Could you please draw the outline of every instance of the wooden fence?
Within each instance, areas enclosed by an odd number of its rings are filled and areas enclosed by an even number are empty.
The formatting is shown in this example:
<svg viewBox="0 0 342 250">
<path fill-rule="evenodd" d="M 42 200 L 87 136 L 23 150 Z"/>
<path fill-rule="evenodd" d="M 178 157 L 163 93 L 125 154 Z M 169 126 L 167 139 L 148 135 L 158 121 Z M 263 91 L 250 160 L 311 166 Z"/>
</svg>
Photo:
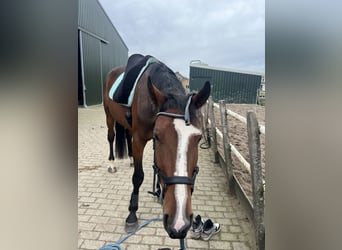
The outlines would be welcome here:
<svg viewBox="0 0 342 250">
<path fill-rule="evenodd" d="M 231 194 L 236 195 L 246 210 L 249 218 L 254 224 L 256 241 L 258 250 L 265 250 L 265 244 L 264 211 L 264 198 L 265 182 L 263 178 L 261 160 L 260 137 L 260 133 L 265 134 L 265 127 L 258 124 L 255 113 L 251 111 L 247 112 L 246 118 L 226 108 L 225 102 L 213 103 L 211 97 L 206 106 L 202 108 L 203 120 L 203 126 L 207 134 L 206 136 L 209 140 L 214 156 L 214 161 L 224 168 L 228 182 L 228 189 Z M 229 126 L 227 116 L 229 115 L 243 122 L 247 127 L 248 140 L 249 158 L 249 163 L 229 140 Z M 252 185 L 252 202 L 248 197 L 240 182 L 234 173 L 234 167 L 232 159 L 232 154 L 236 157 L 251 176 Z M 218 138 L 222 141 L 223 147 L 223 155 L 222 150 L 218 150 Z M 219 109 L 220 127 L 218 120 L 217 114 Z"/>
</svg>

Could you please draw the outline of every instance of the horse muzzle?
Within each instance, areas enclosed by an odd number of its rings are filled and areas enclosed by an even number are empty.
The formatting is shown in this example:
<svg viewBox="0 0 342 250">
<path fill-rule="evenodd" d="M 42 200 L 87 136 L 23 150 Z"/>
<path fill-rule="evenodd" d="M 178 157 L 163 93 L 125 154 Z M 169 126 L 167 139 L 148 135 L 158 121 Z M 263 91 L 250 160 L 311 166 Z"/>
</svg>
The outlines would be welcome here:
<svg viewBox="0 0 342 250">
<path fill-rule="evenodd" d="M 183 225 L 179 228 L 173 220 L 170 220 L 170 218 L 168 215 L 164 215 L 163 221 L 164 223 L 164 227 L 168 234 L 170 238 L 177 239 L 183 239 L 186 237 L 187 233 L 190 228 L 192 224 L 192 221 L 193 215 L 191 214 L 190 218 L 186 218 L 181 222 L 182 224 Z"/>
</svg>

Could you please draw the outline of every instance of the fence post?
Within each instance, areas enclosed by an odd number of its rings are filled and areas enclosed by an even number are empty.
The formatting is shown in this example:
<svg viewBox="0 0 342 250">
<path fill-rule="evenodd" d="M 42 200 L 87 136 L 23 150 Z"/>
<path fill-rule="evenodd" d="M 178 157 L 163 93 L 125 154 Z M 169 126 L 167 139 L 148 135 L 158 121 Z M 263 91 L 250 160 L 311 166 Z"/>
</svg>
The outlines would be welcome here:
<svg viewBox="0 0 342 250">
<path fill-rule="evenodd" d="M 247 114 L 247 123 L 248 141 L 252 179 L 253 204 L 254 208 L 254 217 L 256 229 L 256 239 L 258 250 L 265 250 L 265 238 L 264 215 L 264 198 L 263 179 L 262 174 L 260 140 L 260 132 L 257 119 L 254 112 L 249 111 Z"/>
<path fill-rule="evenodd" d="M 211 132 L 213 141 L 212 146 L 214 154 L 214 163 L 218 163 L 219 161 L 219 155 L 217 147 L 217 143 L 216 128 L 215 118 L 214 109 L 214 104 L 212 98 L 212 96 L 210 96 L 209 99 L 209 110 L 210 114 L 211 128 Z"/>
<path fill-rule="evenodd" d="M 205 139 L 208 139 L 208 143 L 210 143 L 210 137 L 209 137 L 210 135 L 208 123 L 209 119 L 208 117 L 209 115 L 209 101 L 207 101 L 205 105 L 202 108 L 203 111 L 204 109 L 204 112 L 202 112 L 202 127 L 204 131 L 202 131 L 206 134 L 204 136 L 208 137 Z"/>
<path fill-rule="evenodd" d="M 231 150 L 230 146 L 228 130 L 228 126 L 227 113 L 224 100 L 220 100 L 219 103 L 220 108 L 221 120 L 223 135 L 223 141 L 224 151 L 225 161 L 227 169 L 228 181 L 229 189 L 233 194 L 233 170 L 232 165 Z"/>
</svg>

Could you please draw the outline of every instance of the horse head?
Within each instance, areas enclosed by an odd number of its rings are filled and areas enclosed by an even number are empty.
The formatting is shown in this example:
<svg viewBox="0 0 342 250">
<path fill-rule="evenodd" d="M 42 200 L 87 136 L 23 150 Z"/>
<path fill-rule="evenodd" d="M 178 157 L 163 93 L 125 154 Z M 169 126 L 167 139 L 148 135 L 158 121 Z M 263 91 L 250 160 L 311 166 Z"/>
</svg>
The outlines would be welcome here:
<svg viewBox="0 0 342 250">
<path fill-rule="evenodd" d="M 159 112 L 156 116 L 153 134 L 155 149 L 155 164 L 158 170 L 159 179 L 163 197 L 163 215 L 164 227 L 171 238 L 185 238 L 188 231 L 191 226 L 193 216 L 191 199 L 195 178 L 198 171 L 197 163 L 198 157 L 198 144 L 202 135 L 199 110 L 206 102 L 210 94 L 210 83 L 206 82 L 201 90 L 196 93 L 189 95 L 182 95 L 175 97 L 164 93 L 152 84 L 149 78 L 148 83 L 149 94 L 153 102 L 158 108 Z"/>
</svg>

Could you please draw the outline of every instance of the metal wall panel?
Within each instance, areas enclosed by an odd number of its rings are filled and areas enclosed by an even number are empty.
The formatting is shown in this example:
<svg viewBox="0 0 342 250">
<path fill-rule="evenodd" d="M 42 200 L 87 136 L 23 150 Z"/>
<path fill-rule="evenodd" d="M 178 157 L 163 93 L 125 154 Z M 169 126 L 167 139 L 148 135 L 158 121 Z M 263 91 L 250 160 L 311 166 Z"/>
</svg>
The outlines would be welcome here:
<svg viewBox="0 0 342 250">
<path fill-rule="evenodd" d="M 126 65 L 128 58 L 128 49 L 126 45 L 103 9 L 100 3 L 96 0 L 79 0 L 78 28 L 82 38 L 80 38 L 79 45 L 81 47 L 82 66 L 82 73 L 81 75 L 85 92 L 83 103 L 87 106 L 102 103 L 102 94 L 107 73 L 113 68 L 120 65 Z"/>
<path fill-rule="evenodd" d="M 219 70 L 208 67 L 197 67 L 193 65 L 190 65 L 190 81 L 189 86 L 191 90 L 199 90 L 201 80 L 206 79 L 210 79 L 212 87 L 212 96 L 214 101 L 224 100 L 228 103 L 246 103 L 253 104 L 257 103 L 257 91 L 260 86 L 261 82 L 261 75 L 245 73 L 231 71 L 225 70 Z"/>
<path fill-rule="evenodd" d="M 85 88 L 85 105 L 89 106 L 102 103 L 102 85 L 101 58 L 100 41 L 97 39 L 85 33 L 82 33 L 81 40 L 83 52 L 83 69 L 84 71 L 83 76 L 83 80 Z"/>
<path fill-rule="evenodd" d="M 127 50 L 123 50 L 120 46 L 114 43 L 108 44 L 101 42 L 101 47 L 102 67 L 102 80 L 103 78 L 102 84 L 106 83 L 104 82 L 109 71 L 118 66 L 124 65 L 127 63 L 128 57 L 128 52 Z"/>
<path fill-rule="evenodd" d="M 78 27 L 97 36 L 110 43 L 115 42 L 119 42 L 115 45 L 119 45 L 123 47 L 123 49 L 128 51 L 128 48 L 121 37 L 104 10 L 101 5 L 97 0 L 79 0 L 79 8 L 78 23 Z"/>
</svg>

